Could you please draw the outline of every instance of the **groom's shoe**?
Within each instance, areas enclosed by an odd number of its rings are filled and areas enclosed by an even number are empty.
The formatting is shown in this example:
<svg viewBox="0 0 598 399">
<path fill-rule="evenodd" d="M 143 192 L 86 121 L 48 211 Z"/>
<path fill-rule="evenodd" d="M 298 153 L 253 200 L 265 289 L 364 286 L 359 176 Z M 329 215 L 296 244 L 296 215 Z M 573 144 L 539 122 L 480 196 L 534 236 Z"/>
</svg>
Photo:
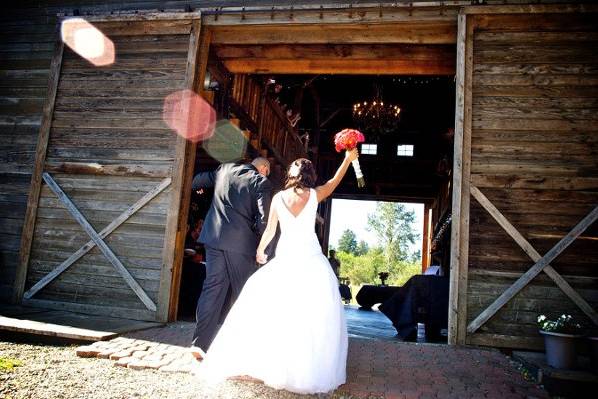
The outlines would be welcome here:
<svg viewBox="0 0 598 399">
<path fill-rule="evenodd" d="M 189 351 L 194 358 L 200 361 L 204 359 L 206 355 L 205 353 L 200 347 L 196 346 L 191 346 L 189 349 Z"/>
</svg>

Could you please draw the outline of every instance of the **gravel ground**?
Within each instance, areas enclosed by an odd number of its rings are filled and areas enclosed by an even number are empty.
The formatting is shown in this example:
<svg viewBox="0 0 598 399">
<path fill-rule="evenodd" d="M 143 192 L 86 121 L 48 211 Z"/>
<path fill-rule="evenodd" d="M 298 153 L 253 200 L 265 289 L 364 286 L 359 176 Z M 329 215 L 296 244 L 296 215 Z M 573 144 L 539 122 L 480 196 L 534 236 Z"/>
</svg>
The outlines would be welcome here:
<svg viewBox="0 0 598 399">
<path fill-rule="evenodd" d="M 0 341 L 0 357 L 20 360 L 24 364 L 10 371 L 0 370 L 0 399 L 19 399 L 23 398 L 50 399 L 82 398 L 86 399 L 163 398 L 229 398 L 233 399 L 258 398 L 308 398 L 317 396 L 296 395 L 285 391 L 277 391 L 258 383 L 242 381 L 229 381 L 214 387 L 202 386 L 201 382 L 189 374 L 160 372 L 152 370 L 131 370 L 115 366 L 111 360 L 78 358 L 75 353 L 76 346 L 68 345 L 35 344 Z"/>
</svg>

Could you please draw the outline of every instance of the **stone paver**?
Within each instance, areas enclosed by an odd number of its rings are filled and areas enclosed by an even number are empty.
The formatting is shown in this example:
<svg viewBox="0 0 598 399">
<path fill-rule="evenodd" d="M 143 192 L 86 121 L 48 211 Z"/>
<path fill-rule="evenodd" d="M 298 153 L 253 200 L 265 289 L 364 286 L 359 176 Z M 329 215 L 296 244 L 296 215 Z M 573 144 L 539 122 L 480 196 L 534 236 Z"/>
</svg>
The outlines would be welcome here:
<svg viewBox="0 0 598 399">
<path fill-rule="evenodd" d="M 473 348 L 454 347 L 446 345 L 407 343 L 396 341 L 350 338 L 347 368 L 347 383 L 337 389 L 337 394 L 357 398 L 443 398 L 548 398 L 548 394 L 533 383 L 526 381 L 510 359 L 497 351 Z M 77 349 L 77 355 L 83 357 L 102 357 L 114 360 L 114 365 L 134 369 L 157 369 L 164 372 L 192 372 L 198 363 L 187 350 L 194 328 L 194 323 L 181 322 L 128 334 L 109 341 L 98 342 Z"/>
</svg>

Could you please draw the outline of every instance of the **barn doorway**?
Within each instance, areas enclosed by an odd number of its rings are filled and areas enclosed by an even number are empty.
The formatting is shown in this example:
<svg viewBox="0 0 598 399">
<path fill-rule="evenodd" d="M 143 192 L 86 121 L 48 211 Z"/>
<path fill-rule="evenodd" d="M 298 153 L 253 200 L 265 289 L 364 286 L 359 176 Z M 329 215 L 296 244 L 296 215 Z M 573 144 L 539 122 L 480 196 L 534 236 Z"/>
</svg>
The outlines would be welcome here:
<svg viewBox="0 0 598 399">
<path fill-rule="evenodd" d="M 330 176 L 337 164 L 338 155 L 331 144 L 331 134 L 345 127 L 354 126 L 352 108 L 358 102 L 379 96 L 402 107 L 398 124 L 385 133 L 369 133 L 365 148 L 360 148 L 362 169 L 367 170 L 368 184 L 364 190 L 357 190 L 350 171 L 333 198 L 360 200 L 420 203 L 424 208 L 421 260 L 422 274 L 430 265 L 447 272 L 450 255 L 450 219 L 455 89 L 454 79 L 456 52 L 454 34 L 422 36 L 419 45 L 399 37 L 394 39 L 386 37 L 377 46 L 365 45 L 354 35 L 364 27 L 351 25 L 344 36 L 337 32 L 334 40 L 350 42 L 339 44 L 322 44 L 308 34 L 310 27 L 303 27 L 292 40 L 294 44 L 284 43 L 288 36 L 275 37 L 271 31 L 291 29 L 285 26 L 251 27 L 251 36 L 247 27 L 209 27 L 209 57 L 207 70 L 216 90 L 205 91 L 221 118 L 229 119 L 245 136 L 246 146 L 245 159 L 262 154 L 274 161 L 271 178 L 281 186 L 287 163 L 299 156 L 307 156 L 317 163 L 320 177 Z M 331 200 L 320 205 L 320 220 L 316 226 L 324 251 L 328 250 Z M 215 168 L 220 163 L 200 144 L 195 161 L 195 170 Z M 456 25 L 442 23 L 431 30 L 456 33 Z M 382 25 L 373 30 L 388 32 Z M 178 290 L 180 302 L 185 296 Z"/>
<path fill-rule="evenodd" d="M 353 172 L 349 172 L 335 194 L 333 200 L 322 203 L 321 210 L 322 221 L 318 225 L 323 251 L 338 244 L 330 241 L 330 224 L 334 199 L 387 203 L 417 203 L 422 208 L 420 224 L 421 229 L 417 260 L 419 276 L 426 272 L 444 276 L 445 297 L 439 298 L 430 293 L 429 287 L 421 288 L 422 282 L 412 283 L 426 292 L 423 296 L 431 297 L 442 306 L 448 306 L 448 269 L 450 242 L 450 192 L 453 144 L 454 102 L 454 79 L 449 76 L 413 76 L 328 75 L 243 75 L 243 80 L 262 88 L 273 104 L 277 105 L 299 138 L 307 157 L 316 160 L 321 181 L 332 175 L 339 162 L 332 140 L 333 134 L 345 127 L 355 126 L 354 107 L 358 102 L 365 101 L 380 95 L 380 87 L 384 87 L 383 100 L 401 107 L 400 116 L 383 132 L 375 126 L 362 126 L 367 141 L 360 146 L 360 161 L 367 178 L 366 188 L 361 189 L 356 186 Z M 202 267 L 200 256 L 195 258 L 195 265 L 185 264 L 181 282 L 179 317 L 192 321 L 195 297 L 198 293 L 200 273 L 190 273 Z M 245 159 L 260 155 L 270 156 L 273 166 L 272 180 L 279 190 L 282 185 L 286 165 L 276 155 L 275 141 L 265 144 L 263 148 L 256 148 L 249 133 Z M 209 196 L 193 194 L 189 223 L 191 230 L 209 205 Z M 210 154 L 210 149 L 200 145 L 197 156 L 196 171 L 218 167 L 219 160 Z M 252 131 L 251 123 L 236 105 L 230 105 L 225 114 L 243 131 Z M 384 290 L 377 278 L 376 281 L 361 282 L 353 288 L 353 296 L 358 296 L 363 285 L 378 286 L 375 290 Z M 446 335 L 446 310 L 436 339 Z M 214 93 L 216 104 L 224 103 L 223 92 Z M 398 286 L 392 286 L 383 296 L 386 301 Z M 412 294 L 422 296 L 421 292 L 411 288 Z M 424 317 L 429 310 L 421 310 L 419 317 Z M 385 301 L 377 300 L 372 305 L 377 305 Z M 369 316 L 367 323 L 373 324 Z"/>
</svg>

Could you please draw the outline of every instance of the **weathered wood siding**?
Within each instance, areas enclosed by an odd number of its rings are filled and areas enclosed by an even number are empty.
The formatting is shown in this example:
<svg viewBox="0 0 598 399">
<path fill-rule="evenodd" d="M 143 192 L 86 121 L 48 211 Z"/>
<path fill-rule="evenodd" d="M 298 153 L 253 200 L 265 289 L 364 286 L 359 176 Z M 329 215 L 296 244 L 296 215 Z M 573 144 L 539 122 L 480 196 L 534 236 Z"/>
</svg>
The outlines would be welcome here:
<svg viewBox="0 0 598 399">
<path fill-rule="evenodd" d="M 37 20 L 19 18 L 0 22 L 0 300 L 7 300 L 11 297 L 15 275 L 19 259 L 20 240 L 35 155 L 35 148 L 40 125 L 42 111 L 47 91 L 47 80 L 55 37 L 54 26 L 36 25 Z"/>
<path fill-rule="evenodd" d="M 172 177 L 177 137 L 163 120 L 164 97 L 185 87 L 189 45 L 189 20 L 176 29 L 172 24 L 158 21 L 96 23 L 112 40 L 116 49 L 116 63 L 107 67 L 95 67 L 65 46 L 43 170 L 52 176 L 94 228 L 98 232 L 167 177 Z M 110 262 L 96 247 L 29 300 L 43 305 L 151 320 L 156 318 L 156 313 L 147 309 Z M 171 185 L 105 239 L 107 244 L 155 304 L 159 304 L 163 264 L 167 218 L 172 202 Z M 25 291 L 66 259 L 90 239 L 47 185 L 42 185 L 26 278 Z"/>
<path fill-rule="evenodd" d="M 598 45 L 598 14 L 487 15 L 474 17 L 472 86 L 471 185 L 477 187 L 533 246 L 542 256 L 549 250 L 598 204 Z M 469 263 L 467 304 L 468 324 L 534 263 L 472 196 L 470 210 Z M 568 312 L 590 326 L 592 321 L 542 272 L 474 334 L 468 334 L 467 342 L 497 346 L 542 348 L 542 342 L 537 331 L 536 319 L 539 314 L 559 315 Z M 594 309 L 598 309 L 598 227 L 595 223 L 553 262 L 553 266 Z"/>
</svg>

